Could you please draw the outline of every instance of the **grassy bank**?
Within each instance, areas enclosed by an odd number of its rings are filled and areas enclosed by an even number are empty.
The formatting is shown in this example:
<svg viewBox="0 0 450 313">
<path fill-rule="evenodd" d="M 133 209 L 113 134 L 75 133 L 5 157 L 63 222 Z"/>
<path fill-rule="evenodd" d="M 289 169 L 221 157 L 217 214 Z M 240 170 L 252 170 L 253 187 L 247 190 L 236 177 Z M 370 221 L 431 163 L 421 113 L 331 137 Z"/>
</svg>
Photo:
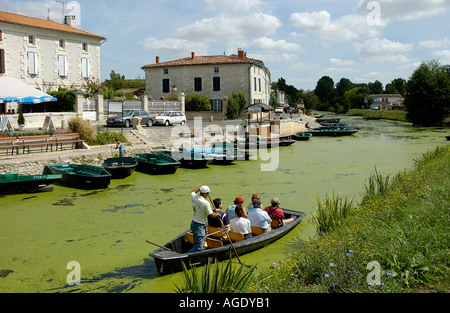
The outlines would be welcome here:
<svg viewBox="0 0 450 313">
<path fill-rule="evenodd" d="M 393 176 L 376 173 L 368 181 L 366 187 L 367 193 L 361 204 L 355 205 L 350 211 L 346 208 L 345 214 L 332 216 L 337 222 L 312 240 L 300 244 L 299 251 L 291 255 L 277 268 L 268 270 L 254 277 L 253 284 L 248 288 L 248 292 L 276 293 L 305 292 L 448 292 L 450 288 L 449 268 L 450 264 L 450 224 L 449 220 L 450 208 L 450 147 L 446 146 L 424 155 L 421 159 L 417 160 L 414 168 Z"/>
<path fill-rule="evenodd" d="M 377 110 L 369 110 L 355 109 L 351 109 L 345 114 L 352 116 L 360 116 L 371 119 L 385 119 L 397 121 L 407 122 L 406 116 L 406 112 L 404 111 L 391 110 L 387 111 Z"/>
</svg>

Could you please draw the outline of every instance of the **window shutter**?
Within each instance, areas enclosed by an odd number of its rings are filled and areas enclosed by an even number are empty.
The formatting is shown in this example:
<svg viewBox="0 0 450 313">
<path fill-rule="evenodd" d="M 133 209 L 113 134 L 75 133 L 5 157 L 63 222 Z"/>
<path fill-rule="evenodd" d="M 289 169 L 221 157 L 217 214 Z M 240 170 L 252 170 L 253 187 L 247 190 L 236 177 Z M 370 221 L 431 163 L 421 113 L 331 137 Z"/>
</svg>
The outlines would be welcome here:
<svg viewBox="0 0 450 313">
<path fill-rule="evenodd" d="M 4 74 L 6 71 L 5 53 L 5 50 L 4 49 L 0 49 L 0 74 Z"/>
<path fill-rule="evenodd" d="M 67 56 L 61 55 L 59 55 L 58 58 L 58 75 L 62 77 L 66 77 L 68 75 L 67 60 L 68 60 Z"/>
<path fill-rule="evenodd" d="M 213 91 L 219 91 L 221 90 L 220 85 L 220 77 L 213 77 Z"/>
<path fill-rule="evenodd" d="M 37 75 L 38 73 L 38 54 L 33 52 L 27 52 L 28 73 L 32 75 Z"/>
<path fill-rule="evenodd" d="M 170 88 L 169 79 L 163 79 L 163 93 L 167 93 L 170 92 Z"/>
<path fill-rule="evenodd" d="M 82 58 L 81 61 L 81 76 L 84 78 L 89 78 L 89 70 L 90 63 L 88 58 Z"/>
</svg>

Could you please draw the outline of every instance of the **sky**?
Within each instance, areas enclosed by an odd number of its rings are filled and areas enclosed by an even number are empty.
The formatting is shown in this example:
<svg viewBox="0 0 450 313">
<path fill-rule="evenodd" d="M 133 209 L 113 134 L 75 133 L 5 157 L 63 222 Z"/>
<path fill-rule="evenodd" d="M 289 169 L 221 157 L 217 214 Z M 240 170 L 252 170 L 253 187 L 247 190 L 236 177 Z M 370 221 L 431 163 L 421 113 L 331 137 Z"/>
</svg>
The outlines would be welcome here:
<svg viewBox="0 0 450 313">
<path fill-rule="evenodd" d="M 76 15 L 78 28 L 103 36 L 108 40 L 101 46 L 101 81 L 107 80 L 112 69 L 129 79 L 145 77 L 142 66 L 155 63 L 156 55 L 163 62 L 190 56 L 192 51 L 197 55 L 236 55 L 239 48 L 247 52 L 247 57 L 262 60 L 271 73 L 272 82 L 284 77 L 287 84 L 303 90 L 313 90 L 321 76 L 330 76 L 336 84 L 341 78 L 347 78 L 356 83 L 367 83 L 379 80 L 384 86 L 397 78 L 409 79 L 416 68 L 423 62 L 438 60 L 442 65 L 450 64 L 450 0 L 313 0 L 238 0 L 104 0 L 54 1 L 0 0 L 0 10 L 62 22 L 62 15 Z"/>
</svg>

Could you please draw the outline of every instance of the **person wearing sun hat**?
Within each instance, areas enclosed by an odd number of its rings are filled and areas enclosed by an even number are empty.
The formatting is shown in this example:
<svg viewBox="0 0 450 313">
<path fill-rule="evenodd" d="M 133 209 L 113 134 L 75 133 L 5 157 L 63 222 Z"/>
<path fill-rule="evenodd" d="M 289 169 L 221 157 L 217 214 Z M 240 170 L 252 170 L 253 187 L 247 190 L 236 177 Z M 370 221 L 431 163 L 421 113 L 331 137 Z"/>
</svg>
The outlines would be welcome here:
<svg viewBox="0 0 450 313">
<path fill-rule="evenodd" d="M 281 226 L 288 224 L 294 221 L 294 218 L 284 219 L 284 214 L 282 209 L 280 206 L 280 202 L 278 198 L 275 197 L 271 199 L 271 205 L 266 207 L 264 210 L 268 213 L 269 217 L 273 220 L 278 221 L 278 225 Z"/>
<path fill-rule="evenodd" d="M 239 196 L 237 197 L 236 197 L 234 201 L 234 205 L 229 206 L 226 211 L 227 216 L 230 221 L 230 223 L 232 219 L 236 218 L 236 216 L 235 209 L 237 205 L 242 205 L 244 202 L 243 198 Z M 245 209 L 243 211 L 243 216 L 241 217 L 247 218 L 247 213 Z"/>
<path fill-rule="evenodd" d="M 193 215 L 191 223 L 191 230 L 193 234 L 194 240 L 194 245 L 192 249 L 187 253 L 199 251 L 203 250 L 203 242 L 205 238 L 206 234 L 206 224 L 209 216 L 212 218 L 219 218 L 221 217 L 220 213 L 214 212 L 211 208 L 210 203 L 206 200 L 211 192 L 210 188 L 205 185 L 195 189 L 191 193 L 191 197 L 193 209 Z"/>
</svg>

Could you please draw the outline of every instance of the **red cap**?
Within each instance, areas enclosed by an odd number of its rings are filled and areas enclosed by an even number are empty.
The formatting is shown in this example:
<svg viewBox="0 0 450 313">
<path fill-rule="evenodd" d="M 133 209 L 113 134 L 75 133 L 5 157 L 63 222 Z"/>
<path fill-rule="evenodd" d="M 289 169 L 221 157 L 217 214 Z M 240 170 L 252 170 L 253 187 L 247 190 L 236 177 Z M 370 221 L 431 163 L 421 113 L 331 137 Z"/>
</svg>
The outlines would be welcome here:
<svg viewBox="0 0 450 313">
<path fill-rule="evenodd" d="M 236 197 L 234 201 L 235 202 L 243 203 L 244 201 L 242 197 Z"/>
</svg>

